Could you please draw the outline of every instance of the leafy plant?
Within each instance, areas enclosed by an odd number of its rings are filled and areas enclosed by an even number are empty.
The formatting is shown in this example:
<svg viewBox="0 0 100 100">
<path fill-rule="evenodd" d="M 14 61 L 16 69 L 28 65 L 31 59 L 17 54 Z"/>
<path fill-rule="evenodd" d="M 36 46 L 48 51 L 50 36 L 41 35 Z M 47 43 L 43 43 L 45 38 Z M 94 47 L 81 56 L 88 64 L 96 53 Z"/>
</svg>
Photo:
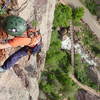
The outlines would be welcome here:
<svg viewBox="0 0 100 100">
<path fill-rule="evenodd" d="M 70 65 L 70 61 L 69 54 L 65 52 L 60 50 L 60 48 L 61 40 L 57 37 L 59 37 L 58 32 L 55 30 L 53 30 L 52 34 L 52 38 L 49 51 L 47 53 L 46 64 L 45 68 L 46 66 L 46 71 L 42 73 L 45 73 L 43 74 L 42 74 L 42 78 L 40 84 L 40 90 L 41 88 L 43 92 L 44 91 L 50 100 L 63 100 L 63 98 L 67 96 L 68 97 L 72 95 L 76 92 L 78 88 L 76 84 L 70 79 L 68 75 L 71 73 L 73 73 L 72 68 Z"/>
<path fill-rule="evenodd" d="M 88 64 L 83 63 L 82 64 L 80 55 L 76 54 L 78 55 L 75 55 L 75 66 L 76 64 L 75 69 L 75 73 L 78 80 L 82 83 L 95 89 L 96 91 L 98 87 L 97 84 L 93 83 L 92 80 L 91 81 L 87 74 L 87 72 Z"/>
<path fill-rule="evenodd" d="M 85 0 L 85 2 L 86 6 L 93 15 L 96 15 L 96 8 L 97 6 L 94 0 Z"/>
<path fill-rule="evenodd" d="M 81 21 L 80 20 L 80 18 L 81 20 L 84 14 L 84 9 L 81 7 L 80 7 L 78 8 L 73 9 L 73 16 L 72 16 L 74 21 L 77 22 Z"/>
<path fill-rule="evenodd" d="M 35 20 L 32 21 L 32 26 L 35 27 L 38 25 L 38 22 Z"/>
<path fill-rule="evenodd" d="M 71 63 L 71 58 L 69 53 L 61 50 L 61 40 L 59 39 L 59 35 L 57 30 L 55 29 L 58 27 L 65 27 L 69 26 L 69 21 L 73 19 L 74 22 L 74 20 L 78 22 L 82 18 L 83 14 L 83 9 L 81 8 L 77 8 L 73 14 L 72 9 L 72 8 L 68 6 L 60 4 L 59 3 L 56 7 L 54 17 L 53 28 L 51 40 L 50 47 L 47 53 L 45 68 L 45 70 L 42 74 L 40 84 L 40 88 L 46 95 L 50 100 L 62 100 L 67 97 L 71 99 L 73 99 L 72 96 L 74 96 L 79 87 L 75 84 L 69 76 L 70 73 L 71 75 L 74 71 L 74 68 L 72 68 Z"/>
<path fill-rule="evenodd" d="M 69 26 L 69 20 L 72 19 L 72 8 L 68 6 L 62 4 L 58 4 L 56 7 L 54 15 L 54 27 L 64 27 Z"/>
<path fill-rule="evenodd" d="M 89 28 L 89 27 L 81 23 L 80 26 L 82 31 L 77 33 L 77 35 L 81 40 L 81 41 L 87 49 L 91 50 L 91 51 L 95 56 L 100 57 L 100 52 L 99 54 L 100 50 L 100 45 L 99 47 L 100 43 L 97 38 L 92 32 Z"/>
<path fill-rule="evenodd" d="M 0 5 L 0 15 L 2 15 L 6 14 L 5 8 L 4 10 Z"/>
</svg>

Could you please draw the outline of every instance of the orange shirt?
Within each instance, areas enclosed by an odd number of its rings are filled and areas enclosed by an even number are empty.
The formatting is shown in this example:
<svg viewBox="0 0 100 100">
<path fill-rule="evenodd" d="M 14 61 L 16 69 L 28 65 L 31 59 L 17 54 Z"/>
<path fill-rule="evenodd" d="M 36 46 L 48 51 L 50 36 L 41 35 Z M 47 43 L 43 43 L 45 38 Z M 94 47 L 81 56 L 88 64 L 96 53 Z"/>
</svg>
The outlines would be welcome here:
<svg viewBox="0 0 100 100">
<path fill-rule="evenodd" d="M 16 37 L 10 40 L 8 40 L 8 42 L 12 47 L 23 46 L 30 44 L 31 40 L 31 38 L 23 37 Z"/>
<path fill-rule="evenodd" d="M 39 43 L 41 39 L 41 35 L 36 35 L 38 36 L 34 36 L 34 38 L 30 39 L 32 38 L 24 37 L 16 37 L 8 41 L 8 42 L 12 47 L 23 46 L 27 46 L 25 45 L 32 47 Z"/>
<path fill-rule="evenodd" d="M 32 38 L 25 37 L 17 36 L 12 39 L 8 40 L 8 42 L 12 47 L 23 46 L 31 46 L 29 47 L 33 46 L 32 47 L 36 45 L 40 39 L 41 37 L 41 35 L 37 35 L 39 36 L 34 36 L 34 38 L 30 39 Z M 35 32 L 37 31 L 33 29 L 29 29 L 27 33 L 26 31 L 24 34 L 28 34 L 28 32 Z M 0 29 L 1 34 L 2 32 L 2 30 Z"/>
</svg>

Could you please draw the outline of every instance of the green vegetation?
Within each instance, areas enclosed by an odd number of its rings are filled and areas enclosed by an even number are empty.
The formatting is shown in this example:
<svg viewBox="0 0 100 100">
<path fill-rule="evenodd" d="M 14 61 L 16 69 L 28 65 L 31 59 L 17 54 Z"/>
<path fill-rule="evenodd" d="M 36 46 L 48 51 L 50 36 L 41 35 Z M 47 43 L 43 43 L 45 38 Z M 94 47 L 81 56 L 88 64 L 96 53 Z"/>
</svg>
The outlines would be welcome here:
<svg viewBox="0 0 100 100">
<path fill-rule="evenodd" d="M 80 8 L 73 9 L 73 21 L 78 22 L 80 22 L 80 19 L 83 17 L 84 13 L 84 9 L 79 7 Z"/>
<path fill-rule="evenodd" d="M 46 63 L 45 67 L 46 69 L 42 74 L 42 76 L 40 84 L 40 88 L 47 96 L 50 100 L 64 100 L 62 99 L 67 97 L 69 98 L 75 95 L 76 91 L 77 91 L 78 87 L 69 77 L 69 74 L 73 73 L 73 69 L 70 64 L 70 54 L 61 50 L 60 47 L 61 49 L 61 42 L 59 38 L 58 38 L 59 36 L 57 31 L 55 30 L 53 30 L 52 35 L 52 37 L 49 51 L 47 53 Z"/>
<path fill-rule="evenodd" d="M 57 26 L 61 27 L 65 27 L 69 25 L 69 20 L 72 19 L 72 10 L 69 6 L 65 6 L 62 4 L 60 4 L 56 6 L 54 17 L 54 27 L 59 27 Z"/>
<path fill-rule="evenodd" d="M 90 12 L 94 15 L 100 16 L 100 13 L 98 13 L 100 9 L 97 7 L 100 7 L 100 4 L 96 4 L 96 0 L 81 0 L 82 3 L 88 8 Z"/>
<path fill-rule="evenodd" d="M 100 57 L 100 45 L 99 47 L 100 43 L 94 34 L 92 34 L 92 32 L 87 25 L 85 25 L 81 23 L 80 22 L 80 26 L 82 31 L 77 33 L 78 39 L 79 37 L 83 45 L 95 55 L 95 56 Z"/>
<path fill-rule="evenodd" d="M 93 15 L 96 15 L 96 8 L 97 6 L 94 0 L 85 0 L 85 2 L 86 6 Z"/>
<path fill-rule="evenodd" d="M 32 21 L 32 26 L 34 27 L 38 26 L 38 22 L 35 20 Z"/>
<path fill-rule="evenodd" d="M 0 5 L 0 15 L 2 15 L 6 14 L 5 8 L 4 10 Z"/>
<path fill-rule="evenodd" d="M 82 83 L 88 86 L 93 88 L 93 89 L 97 90 L 98 88 L 97 84 L 92 82 L 87 75 L 88 67 L 89 65 L 85 63 L 82 62 L 81 59 L 80 55 L 76 54 L 75 57 L 75 74 L 78 80 Z"/>
<path fill-rule="evenodd" d="M 46 59 L 45 70 L 42 74 L 40 82 L 40 90 L 44 93 L 46 97 L 45 100 L 64 100 L 62 99 L 67 98 L 70 100 L 76 100 L 74 96 L 77 91 L 79 87 L 75 84 L 69 76 L 70 74 L 75 73 L 76 76 L 78 80 L 84 84 L 85 84 L 92 87 L 92 88 L 97 89 L 97 86 L 88 78 L 87 74 L 87 70 L 88 64 L 81 62 L 81 59 L 79 55 L 76 55 L 75 58 L 75 70 L 71 65 L 71 58 L 70 53 L 69 53 L 66 51 L 62 51 L 61 48 L 61 40 L 58 38 L 60 37 L 57 30 L 55 29 L 58 27 L 68 27 L 69 25 L 69 21 L 72 20 L 73 20 L 74 23 L 78 23 L 78 25 L 81 25 L 80 20 L 82 17 L 84 12 L 83 8 L 79 8 L 73 9 L 71 7 L 60 4 L 58 5 L 57 5 L 55 10 L 54 19 L 52 35 L 50 46 L 49 50 L 48 50 Z M 84 45 L 90 44 L 90 40 L 91 41 L 93 42 L 94 38 L 90 33 L 90 32 L 86 27 L 86 31 L 85 28 L 81 33 L 77 33 L 78 37 L 80 37 L 81 38 L 84 34 L 84 38 L 82 38 Z M 40 100 L 43 100 L 45 99 L 41 99 L 41 97 L 40 96 Z"/>
<path fill-rule="evenodd" d="M 5 3 L 4 1 L 1 1 L 0 8 L 0 16 L 7 16 L 8 14 L 8 9 L 11 9 L 11 6 L 4 8 L 3 7 Z"/>
<path fill-rule="evenodd" d="M 77 32 L 76 34 L 80 40 L 81 44 L 83 44 L 87 50 L 92 52 L 92 56 L 100 57 L 100 45 L 99 47 L 100 43 L 96 37 L 92 32 L 88 26 L 80 22 L 80 24 L 81 32 Z M 75 64 L 76 62 L 75 67 L 75 72 L 78 80 L 84 84 L 85 84 L 95 89 L 96 91 L 98 88 L 97 84 L 92 82 L 87 75 L 87 70 L 89 65 L 85 63 L 84 64 L 81 60 L 81 57 L 78 55 L 76 55 L 75 58 Z"/>
<path fill-rule="evenodd" d="M 53 26 L 54 26 L 52 34 L 52 37 L 50 47 L 48 52 L 47 53 L 46 63 L 45 66 L 45 70 L 42 74 L 41 80 L 40 83 L 40 87 L 41 91 L 46 94 L 47 98 L 49 98 L 51 100 L 63 100 L 63 98 L 69 98 L 71 100 L 75 100 L 74 96 L 78 88 L 78 86 L 69 78 L 69 74 L 73 73 L 74 70 L 70 63 L 71 60 L 70 55 L 69 53 L 61 50 L 61 40 L 59 39 L 59 35 L 57 31 L 56 32 L 56 27 L 65 27 L 69 26 L 69 20 L 71 19 L 79 21 L 79 19 L 83 16 L 77 14 L 77 12 L 81 12 L 83 10 L 78 10 L 81 8 L 77 8 L 76 12 L 73 15 L 72 12 L 72 8 L 68 6 L 65 6 L 61 4 L 59 6 L 58 4 L 55 10 L 55 14 Z"/>
<path fill-rule="evenodd" d="M 54 22 L 53 26 L 56 27 L 65 27 L 69 26 L 69 21 L 73 19 L 73 21 L 78 22 L 79 22 L 82 17 L 84 14 L 84 9 L 80 7 L 75 9 L 72 9 L 72 8 L 68 6 L 64 6 L 63 4 L 60 4 L 56 6 L 54 17 Z"/>
</svg>

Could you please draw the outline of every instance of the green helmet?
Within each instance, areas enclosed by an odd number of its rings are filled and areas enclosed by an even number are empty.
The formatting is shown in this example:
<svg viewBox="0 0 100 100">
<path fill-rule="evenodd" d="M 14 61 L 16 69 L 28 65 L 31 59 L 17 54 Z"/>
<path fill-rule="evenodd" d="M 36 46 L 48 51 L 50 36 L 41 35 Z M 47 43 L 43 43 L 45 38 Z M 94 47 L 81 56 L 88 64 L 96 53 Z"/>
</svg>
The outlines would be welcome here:
<svg viewBox="0 0 100 100">
<path fill-rule="evenodd" d="M 13 36 L 21 36 L 27 29 L 27 24 L 25 20 L 20 17 L 16 16 L 9 16 L 5 18 L 3 26 L 4 31 L 5 31 L 9 34 Z"/>
</svg>

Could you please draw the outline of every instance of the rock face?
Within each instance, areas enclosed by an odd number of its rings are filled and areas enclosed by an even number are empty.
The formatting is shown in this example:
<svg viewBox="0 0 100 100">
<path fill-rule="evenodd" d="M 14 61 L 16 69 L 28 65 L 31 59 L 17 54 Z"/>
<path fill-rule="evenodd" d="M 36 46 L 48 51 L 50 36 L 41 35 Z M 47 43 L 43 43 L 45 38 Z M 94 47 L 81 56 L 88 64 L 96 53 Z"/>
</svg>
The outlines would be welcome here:
<svg viewBox="0 0 100 100">
<path fill-rule="evenodd" d="M 18 62 L 18 66 L 16 65 L 12 70 L 12 68 L 4 73 L 0 74 L 0 100 L 38 100 L 39 90 L 38 85 L 38 81 L 36 76 L 35 76 L 37 69 L 36 56 L 31 56 L 31 58 L 28 62 L 28 57 L 24 57 Z M 19 9 L 17 9 L 17 11 L 18 15 L 22 17 L 29 22 L 31 22 L 33 19 L 38 21 L 38 24 L 37 29 L 40 29 L 41 34 L 42 32 L 43 40 L 43 47 L 42 52 L 43 52 L 45 56 L 45 54 L 48 49 L 50 41 L 51 33 L 51 29 L 53 20 L 53 16 L 56 2 L 55 0 L 18 0 L 18 5 Z M 7 49 L 7 55 L 9 55 L 17 49 Z M 43 64 L 39 66 L 42 67 L 43 67 Z"/>
<path fill-rule="evenodd" d="M 100 100 L 100 97 L 94 96 L 90 94 L 83 90 L 81 90 L 78 92 L 77 99 L 78 100 Z"/>
<path fill-rule="evenodd" d="M 80 43 L 79 45 L 78 41 L 75 45 L 74 43 L 75 53 L 76 53 L 80 54 L 81 58 L 85 60 L 89 65 L 92 65 L 97 66 L 97 62 L 96 64 L 95 59 L 91 58 L 91 57 L 87 52 L 86 54 L 86 49 L 85 51 L 81 44 Z M 66 36 L 66 39 L 62 41 L 62 49 L 69 50 L 71 50 L 71 44 L 72 46 L 70 37 Z"/>
</svg>

